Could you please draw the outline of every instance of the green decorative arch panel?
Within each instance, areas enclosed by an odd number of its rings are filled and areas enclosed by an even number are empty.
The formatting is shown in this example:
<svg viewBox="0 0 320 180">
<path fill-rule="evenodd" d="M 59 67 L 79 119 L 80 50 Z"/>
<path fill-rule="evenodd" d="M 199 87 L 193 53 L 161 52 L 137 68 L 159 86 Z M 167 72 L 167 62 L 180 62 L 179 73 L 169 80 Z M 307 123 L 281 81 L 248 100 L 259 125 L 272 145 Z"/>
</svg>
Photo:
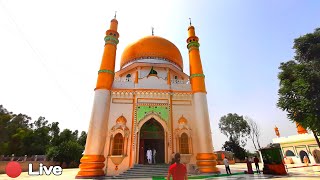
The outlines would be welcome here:
<svg viewBox="0 0 320 180">
<path fill-rule="evenodd" d="M 146 116 L 151 113 L 155 113 L 156 114 L 160 117 L 167 122 L 168 122 L 169 116 L 169 108 L 166 106 L 162 106 L 152 105 L 154 106 L 147 105 L 137 106 L 137 118 L 138 122 L 144 118 Z"/>
</svg>

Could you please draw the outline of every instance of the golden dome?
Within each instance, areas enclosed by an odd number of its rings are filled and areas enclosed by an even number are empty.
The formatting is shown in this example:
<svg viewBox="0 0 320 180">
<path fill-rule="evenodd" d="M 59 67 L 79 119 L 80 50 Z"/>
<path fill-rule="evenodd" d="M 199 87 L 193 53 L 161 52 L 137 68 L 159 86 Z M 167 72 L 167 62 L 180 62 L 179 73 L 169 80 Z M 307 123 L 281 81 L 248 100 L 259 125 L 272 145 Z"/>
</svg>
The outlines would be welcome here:
<svg viewBox="0 0 320 180">
<path fill-rule="evenodd" d="M 186 120 L 182 115 L 178 121 L 179 124 L 187 124 L 188 120 L 187 122 L 187 118 Z"/>
<path fill-rule="evenodd" d="M 120 67 L 122 68 L 124 65 L 133 60 L 143 58 L 162 58 L 167 60 L 177 65 L 182 69 L 183 69 L 183 62 L 181 54 L 178 48 L 171 42 L 161 37 L 157 36 L 147 36 L 127 46 L 124 51 L 121 58 Z"/>
<path fill-rule="evenodd" d="M 121 124 L 119 123 L 124 124 L 128 121 L 126 119 L 122 114 L 116 121 L 117 124 Z"/>
</svg>

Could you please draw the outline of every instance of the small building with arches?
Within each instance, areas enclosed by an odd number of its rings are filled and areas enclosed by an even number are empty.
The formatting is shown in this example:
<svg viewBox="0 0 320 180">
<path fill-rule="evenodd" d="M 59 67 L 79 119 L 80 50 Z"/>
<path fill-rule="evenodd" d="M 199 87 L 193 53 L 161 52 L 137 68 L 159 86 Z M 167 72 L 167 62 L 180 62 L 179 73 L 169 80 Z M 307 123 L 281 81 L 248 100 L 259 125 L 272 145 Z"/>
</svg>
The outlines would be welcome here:
<svg viewBox="0 0 320 180">
<path fill-rule="evenodd" d="M 278 137 L 273 139 L 273 143 L 279 143 L 281 147 L 281 150 L 283 154 L 284 160 L 286 164 L 302 164 L 304 163 L 303 159 L 306 155 L 309 159 L 309 163 L 314 164 L 320 164 L 320 150 L 313 134 L 306 132 L 308 131 L 298 124 L 296 124 L 297 128 L 297 132 L 298 134 L 286 137 L 281 137 L 278 128 L 274 128 L 277 130 L 276 133 Z"/>
</svg>

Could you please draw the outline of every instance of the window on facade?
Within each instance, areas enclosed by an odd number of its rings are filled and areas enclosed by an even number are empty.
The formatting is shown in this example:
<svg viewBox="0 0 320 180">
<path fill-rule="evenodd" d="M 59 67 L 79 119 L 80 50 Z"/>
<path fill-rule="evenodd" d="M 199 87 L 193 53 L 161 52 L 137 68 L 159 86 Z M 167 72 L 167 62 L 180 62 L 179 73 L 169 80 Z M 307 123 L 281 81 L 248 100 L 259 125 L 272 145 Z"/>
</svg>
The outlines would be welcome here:
<svg viewBox="0 0 320 180">
<path fill-rule="evenodd" d="M 122 155 L 123 153 L 124 140 L 122 134 L 118 133 L 119 134 L 116 134 L 113 140 L 113 146 L 112 155 Z"/>
<path fill-rule="evenodd" d="M 127 74 L 126 77 L 126 81 L 129 82 L 131 78 L 131 74 Z"/>
<path fill-rule="evenodd" d="M 183 133 L 180 138 L 180 153 L 183 154 L 189 154 L 188 138 L 188 135 L 185 133 Z"/>
<path fill-rule="evenodd" d="M 291 150 L 287 150 L 285 154 L 287 156 L 295 156 L 293 152 Z"/>
</svg>

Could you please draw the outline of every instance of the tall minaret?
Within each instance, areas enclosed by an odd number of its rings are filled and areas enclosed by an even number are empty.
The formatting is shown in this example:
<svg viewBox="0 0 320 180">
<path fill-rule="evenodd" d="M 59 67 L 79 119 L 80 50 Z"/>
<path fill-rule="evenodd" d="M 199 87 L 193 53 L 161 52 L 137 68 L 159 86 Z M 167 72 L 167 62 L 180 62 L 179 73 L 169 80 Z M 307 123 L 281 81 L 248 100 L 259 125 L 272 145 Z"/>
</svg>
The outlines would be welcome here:
<svg viewBox="0 0 320 180">
<path fill-rule="evenodd" d="M 85 150 L 84 155 L 80 160 L 81 164 L 79 165 L 80 170 L 75 178 L 87 178 L 100 176 L 104 176 L 105 174 L 103 169 L 105 160 L 104 153 L 104 149 L 108 127 L 108 122 L 110 103 L 110 90 L 112 86 L 114 79 L 114 74 L 116 54 L 117 45 L 119 41 L 119 33 L 117 32 L 118 22 L 115 18 L 111 20 L 110 29 L 106 31 L 104 51 L 100 68 L 98 72 L 98 77 L 96 86 L 93 106 L 89 128 L 87 137 Z"/>
<path fill-rule="evenodd" d="M 198 146 L 197 149 L 198 152 L 196 156 L 198 166 L 201 172 L 205 173 L 214 172 L 219 172 L 219 169 L 216 167 L 217 163 L 216 161 L 217 157 L 213 152 L 213 147 L 209 116 L 208 109 L 206 93 L 205 80 L 205 76 L 203 73 L 199 49 L 200 44 L 198 43 L 199 39 L 195 33 L 195 28 L 191 24 L 190 20 L 190 25 L 188 29 L 188 36 L 187 43 L 188 43 L 187 47 L 189 51 L 190 76 L 191 86 L 192 86 L 195 117 L 194 118 L 196 123 L 195 128 L 197 134 L 196 138 Z"/>
</svg>

